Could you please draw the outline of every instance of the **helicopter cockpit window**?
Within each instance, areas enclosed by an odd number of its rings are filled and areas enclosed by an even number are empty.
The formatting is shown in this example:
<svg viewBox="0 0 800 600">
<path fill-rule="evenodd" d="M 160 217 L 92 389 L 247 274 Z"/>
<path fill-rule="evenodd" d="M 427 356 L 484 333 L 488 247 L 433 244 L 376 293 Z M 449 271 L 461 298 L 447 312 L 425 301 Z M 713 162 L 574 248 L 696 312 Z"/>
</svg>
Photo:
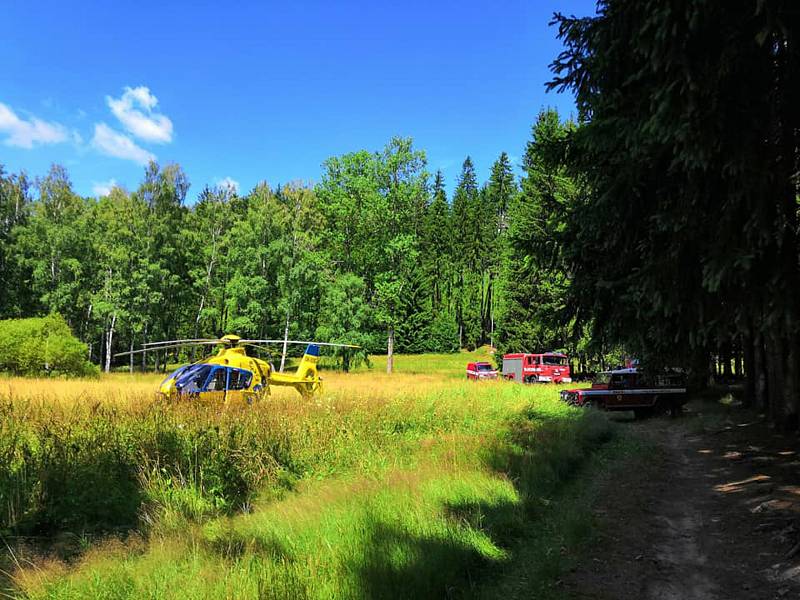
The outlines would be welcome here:
<svg viewBox="0 0 800 600">
<path fill-rule="evenodd" d="M 248 371 L 237 369 L 230 369 L 228 388 L 230 390 L 240 390 L 247 389 L 249 386 L 253 375 Z"/>
<path fill-rule="evenodd" d="M 159 384 L 159 388 L 163 386 L 169 381 L 173 379 L 179 379 L 187 370 L 192 368 L 191 364 L 190 366 L 186 366 L 182 367 L 171 373 Z"/>
<path fill-rule="evenodd" d="M 211 366 L 207 365 L 193 365 L 176 377 L 176 389 L 182 392 L 198 392 L 202 390 L 211 370 Z"/>
<path fill-rule="evenodd" d="M 226 383 L 227 369 L 223 367 L 219 367 L 214 371 L 205 391 L 224 391 L 226 388 Z"/>
</svg>

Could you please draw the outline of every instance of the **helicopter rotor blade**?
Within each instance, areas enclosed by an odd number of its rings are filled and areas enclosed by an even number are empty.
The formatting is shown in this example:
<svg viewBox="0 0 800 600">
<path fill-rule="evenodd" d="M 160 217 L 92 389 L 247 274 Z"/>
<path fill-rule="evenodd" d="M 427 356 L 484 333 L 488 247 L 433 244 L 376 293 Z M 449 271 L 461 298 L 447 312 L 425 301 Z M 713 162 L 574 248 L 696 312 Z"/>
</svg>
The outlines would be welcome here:
<svg viewBox="0 0 800 600">
<path fill-rule="evenodd" d="M 169 349 L 179 348 L 194 345 L 217 345 L 217 341 L 211 340 L 213 341 L 180 343 L 163 346 L 143 348 L 138 350 L 116 353 L 112 356 L 116 357 L 125 356 L 147 352 L 152 352 Z"/>
<path fill-rule="evenodd" d="M 159 345 L 178 344 L 189 344 L 198 343 L 198 344 L 214 342 L 225 343 L 220 340 L 205 338 L 200 338 L 198 339 L 186 339 L 168 340 L 155 342 L 151 342 L 142 344 L 143 347 L 151 347 Z"/>
<path fill-rule="evenodd" d="M 313 344 L 321 346 L 343 347 L 350 348 L 361 348 L 360 345 L 324 342 L 292 340 L 267 340 L 247 339 L 243 339 L 238 341 L 239 343 L 262 344 L 283 344 L 284 342 L 288 344 L 305 344 L 303 345 Z"/>
</svg>

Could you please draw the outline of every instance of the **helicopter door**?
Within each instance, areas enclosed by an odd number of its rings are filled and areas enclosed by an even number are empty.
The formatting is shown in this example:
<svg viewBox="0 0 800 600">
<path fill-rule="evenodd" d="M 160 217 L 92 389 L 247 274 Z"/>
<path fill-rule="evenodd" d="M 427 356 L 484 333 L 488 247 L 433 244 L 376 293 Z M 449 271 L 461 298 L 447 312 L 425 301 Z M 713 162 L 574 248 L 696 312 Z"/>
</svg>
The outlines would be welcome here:
<svg viewBox="0 0 800 600">
<path fill-rule="evenodd" d="M 227 379 L 227 374 L 228 368 L 220 366 L 213 369 L 208 379 L 204 391 L 203 398 L 214 401 L 225 401 L 226 397 Z"/>
<path fill-rule="evenodd" d="M 228 368 L 227 383 L 227 392 L 226 401 L 237 400 L 250 400 L 253 394 L 249 389 L 251 384 L 253 375 L 250 371 L 236 368 Z"/>
</svg>

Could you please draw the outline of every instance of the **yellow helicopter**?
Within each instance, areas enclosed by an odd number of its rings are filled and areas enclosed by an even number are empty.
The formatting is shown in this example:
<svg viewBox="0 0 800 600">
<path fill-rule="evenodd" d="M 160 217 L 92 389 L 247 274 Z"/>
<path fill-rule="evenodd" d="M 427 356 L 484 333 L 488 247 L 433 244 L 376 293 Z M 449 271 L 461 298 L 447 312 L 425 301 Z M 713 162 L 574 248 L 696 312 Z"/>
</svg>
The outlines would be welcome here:
<svg viewBox="0 0 800 600">
<path fill-rule="evenodd" d="M 185 398 L 199 398 L 226 402 L 240 398 L 249 402 L 267 396 L 272 385 L 293 387 L 305 398 L 322 391 L 322 381 L 317 369 L 321 346 L 331 346 L 349 348 L 361 348 L 356 345 L 320 342 L 311 342 L 291 340 L 265 340 L 243 339 L 235 335 L 226 335 L 218 339 L 188 339 L 146 343 L 142 349 L 115 354 L 119 356 L 190 346 L 222 346 L 217 354 L 176 369 L 162 381 L 157 392 L 159 396 L 170 399 Z M 244 346 L 258 347 L 263 344 L 303 344 L 307 346 L 296 372 L 289 374 L 276 371 L 270 363 L 247 354 Z"/>
</svg>

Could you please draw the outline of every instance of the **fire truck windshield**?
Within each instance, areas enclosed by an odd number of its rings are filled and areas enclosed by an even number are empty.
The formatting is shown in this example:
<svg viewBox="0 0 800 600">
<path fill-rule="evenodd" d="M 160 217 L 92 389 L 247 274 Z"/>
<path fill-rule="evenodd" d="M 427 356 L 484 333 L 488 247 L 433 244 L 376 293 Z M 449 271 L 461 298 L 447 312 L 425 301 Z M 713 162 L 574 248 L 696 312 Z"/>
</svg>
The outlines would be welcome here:
<svg viewBox="0 0 800 600">
<path fill-rule="evenodd" d="M 478 371 L 487 372 L 492 370 L 492 366 L 486 363 L 480 363 L 476 365 Z"/>
<path fill-rule="evenodd" d="M 542 365 L 559 366 L 567 366 L 567 358 L 562 356 L 542 355 Z"/>
</svg>

